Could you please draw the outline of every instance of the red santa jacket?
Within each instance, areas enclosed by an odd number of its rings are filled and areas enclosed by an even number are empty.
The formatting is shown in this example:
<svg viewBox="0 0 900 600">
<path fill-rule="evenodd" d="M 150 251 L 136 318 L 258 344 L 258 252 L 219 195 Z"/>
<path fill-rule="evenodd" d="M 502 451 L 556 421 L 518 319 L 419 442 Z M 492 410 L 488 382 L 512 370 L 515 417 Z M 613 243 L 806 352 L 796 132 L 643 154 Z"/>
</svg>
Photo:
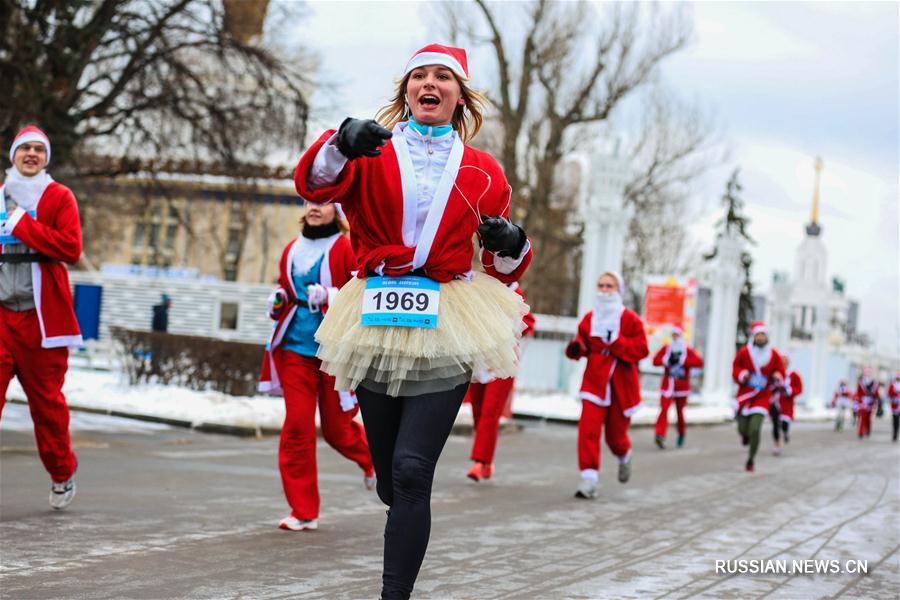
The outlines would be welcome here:
<svg viewBox="0 0 900 600">
<path fill-rule="evenodd" d="M 841 384 L 834 393 L 831 405 L 832 408 L 848 406 L 852 402 L 854 395 L 848 386 Z"/>
<path fill-rule="evenodd" d="M 641 401 L 638 362 L 649 354 L 648 346 L 643 324 L 638 315 L 625 307 L 620 318 L 620 327 L 618 336 L 610 345 L 600 338 L 591 335 L 591 324 L 593 311 L 588 311 L 579 323 L 577 334 L 569 344 L 569 348 L 578 348 L 578 351 L 567 351 L 567 357 L 577 360 L 583 356 L 587 356 L 587 363 L 580 390 L 579 397 L 601 406 L 611 406 L 613 398 L 624 416 L 630 416 L 638 410 Z"/>
<path fill-rule="evenodd" d="M 276 323 L 266 346 L 258 387 L 260 391 L 275 394 L 283 393 L 273 352 L 279 348 L 289 325 L 297 309 L 295 302 L 297 294 L 291 275 L 291 265 L 294 257 L 300 249 L 300 244 L 302 240 L 298 237 L 287 244 L 279 261 L 279 274 L 278 283 L 287 296 L 286 307 L 276 319 Z M 329 299 L 333 299 L 333 293 L 352 278 L 352 272 L 356 267 L 355 259 L 348 237 L 336 233 L 332 238 L 331 245 L 324 255 L 320 273 L 320 284 L 329 289 Z M 327 305 L 321 309 L 327 311 Z"/>
<path fill-rule="evenodd" d="M 444 176 L 437 186 L 432 204 L 417 243 L 413 246 L 417 215 L 417 187 L 414 168 L 402 135 L 395 129 L 395 137 L 381 148 L 381 156 L 363 157 L 348 161 L 333 185 L 312 189 L 307 185 L 307 177 L 318 152 L 335 132 L 327 130 L 301 157 L 294 175 L 296 190 L 301 197 L 315 203 L 340 202 L 348 218 L 353 233 L 352 242 L 359 266 L 359 278 L 371 271 L 392 277 L 420 269 L 437 282 L 447 282 L 470 271 L 473 253 L 472 238 L 480 222 L 478 215 L 507 217 L 509 213 L 510 187 L 500 166 L 489 154 L 464 145 L 457 137 L 450 152 Z M 507 284 L 519 280 L 529 265 L 532 255 L 530 247 L 521 263 L 508 274 L 494 269 L 494 255 L 483 250 L 480 257 L 486 273 Z"/>
<path fill-rule="evenodd" d="M 778 402 L 781 419 L 789 422 L 793 422 L 794 413 L 795 399 L 802 394 L 803 388 L 802 379 L 796 371 L 792 370 L 787 372 L 784 385 L 776 388 L 773 392 L 772 402 Z"/>
<path fill-rule="evenodd" d="M 869 384 L 865 385 L 860 377 L 857 384 L 854 407 L 861 411 L 870 412 L 874 409 L 881 400 L 880 382 L 873 378 Z"/>
<path fill-rule="evenodd" d="M 36 219 L 17 208 L 10 216 L 10 222 L 16 221 L 11 233 L 30 248 L 51 258 L 51 262 L 32 262 L 32 278 L 34 302 L 39 321 L 42 338 L 42 347 L 46 348 L 82 346 L 83 342 L 79 326 L 75 316 L 73 301 L 67 270 L 63 263 L 73 264 L 78 261 L 82 250 L 82 230 L 75 196 L 69 188 L 55 181 L 47 186 L 36 206 Z M 0 205 L 5 206 L 5 200 L 0 187 Z"/>
<path fill-rule="evenodd" d="M 782 358 L 775 349 L 771 349 L 771 356 L 765 365 L 759 365 L 755 363 L 749 348 L 746 344 L 737 353 L 733 362 L 733 379 L 738 385 L 735 408 L 740 410 L 742 414 L 768 414 L 773 388 L 776 383 L 776 373 L 783 382 L 786 373 Z"/>
<path fill-rule="evenodd" d="M 661 384 L 661 396 L 668 397 L 686 398 L 690 393 L 690 373 L 692 368 L 699 368 L 703 366 L 703 359 L 689 346 L 685 344 L 685 351 L 681 353 L 678 364 L 669 366 L 670 350 L 670 345 L 667 344 L 660 349 L 653 358 L 653 365 L 658 366 L 664 366 L 665 368 Z M 674 369 L 676 376 L 671 376 Z"/>
<path fill-rule="evenodd" d="M 890 384 L 888 388 L 888 396 L 890 400 L 892 414 L 900 414 L 900 381 L 894 379 Z"/>
</svg>

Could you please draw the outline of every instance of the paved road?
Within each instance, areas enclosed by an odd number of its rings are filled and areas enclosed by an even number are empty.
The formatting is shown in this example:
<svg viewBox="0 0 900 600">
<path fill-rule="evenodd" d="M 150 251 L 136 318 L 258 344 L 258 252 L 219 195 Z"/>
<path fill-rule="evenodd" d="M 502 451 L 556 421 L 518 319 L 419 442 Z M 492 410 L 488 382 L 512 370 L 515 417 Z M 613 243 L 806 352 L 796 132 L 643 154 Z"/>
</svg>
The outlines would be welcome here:
<svg viewBox="0 0 900 600">
<path fill-rule="evenodd" d="M 767 440 L 755 474 L 745 474 L 736 434 L 727 426 L 691 429 L 687 448 L 662 452 L 651 446 L 651 430 L 636 430 L 634 477 L 625 487 L 615 481 L 614 468 L 601 472 L 601 498 L 592 502 L 575 500 L 574 427 L 535 424 L 501 438 L 496 481 L 477 485 L 465 479 L 470 438 L 452 437 L 442 459 L 435 487 L 433 540 L 415 592 L 419 598 L 897 598 L 900 587 L 900 450 L 888 440 L 887 423 L 879 419 L 873 439 L 859 442 L 850 433 L 834 434 L 826 424 L 800 424 L 784 457 L 771 457 Z M 81 461 L 78 496 L 68 512 L 54 513 L 47 508 L 47 481 L 35 454 L 23 407 L 6 406 L 0 442 L 0 596 L 4 598 L 374 598 L 378 595 L 384 510 L 373 494 L 365 492 L 357 468 L 319 444 L 323 511 L 318 532 L 289 533 L 274 527 L 285 511 L 277 469 L 275 439 L 247 440 L 160 427 L 134 427 L 106 417 L 76 418 L 74 438 Z M 716 559 L 807 559 L 868 560 L 869 575 L 716 575 Z"/>
</svg>

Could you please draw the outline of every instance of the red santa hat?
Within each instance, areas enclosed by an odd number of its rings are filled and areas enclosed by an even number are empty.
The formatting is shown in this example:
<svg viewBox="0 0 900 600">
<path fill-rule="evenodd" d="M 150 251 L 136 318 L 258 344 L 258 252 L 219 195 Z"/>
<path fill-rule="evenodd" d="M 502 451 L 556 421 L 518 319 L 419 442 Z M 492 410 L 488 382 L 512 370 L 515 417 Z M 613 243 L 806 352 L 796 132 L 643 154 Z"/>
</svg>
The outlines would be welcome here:
<svg viewBox="0 0 900 600">
<path fill-rule="evenodd" d="M 765 323 L 761 321 L 758 321 L 751 324 L 751 335 L 755 335 L 759 333 L 762 333 L 768 336 L 769 334 L 769 330 Z"/>
<path fill-rule="evenodd" d="M 408 62 L 404 71 L 404 77 L 416 68 L 428 65 L 438 65 L 447 67 L 459 77 L 465 80 L 469 79 L 466 53 L 465 49 L 437 44 L 429 44 L 416 52 Z"/>
<path fill-rule="evenodd" d="M 674 335 L 683 335 L 683 328 L 677 325 L 672 325 L 671 330 L 671 334 Z"/>
<path fill-rule="evenodd" d="M 51 147 L 49 137 L 37 127 L 32 124 L 21 129 L 15 137 L 10 149 L 9 158 L 11 164 L 14 160 L 14 156 L 17 148 L 23 144 L 30 142 L 40 142 L 46 147 L 47 161 L 49 165 L 51 154 Z"/>
</svg>

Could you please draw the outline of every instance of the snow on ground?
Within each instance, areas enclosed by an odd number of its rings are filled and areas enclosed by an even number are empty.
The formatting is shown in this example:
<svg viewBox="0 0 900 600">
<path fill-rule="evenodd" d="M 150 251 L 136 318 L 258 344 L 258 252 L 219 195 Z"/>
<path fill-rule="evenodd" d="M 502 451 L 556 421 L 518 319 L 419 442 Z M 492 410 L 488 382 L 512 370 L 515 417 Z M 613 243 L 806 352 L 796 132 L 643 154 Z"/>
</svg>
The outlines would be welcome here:
<svg viewBox="0 0 900 600">
<path fill-rule="evenodd" d="M 95 370 L 72 366 L 67 375 L 64 389 L 69 405 L 74 409 L 109 411 L 123 414 L 183 421 L 194 427 L 206 424 L 251 428 L 257 430 L 279 430 L 283 422 L 285 412 L 282 398 L 264 395 L 237 397 L 213 391 L 197 391 L 175 386 L 149 385 L 129 386 L 123 375 L 115 371 Z M 579 420 L 581 403 L 571 394 L 563 392 L 538 392 L 522 390 L 516 392 L 513 405 L 516 416 L 574 422 Z M 732 409 L 728 406 L 702 404 L 700 396 L 692 396 L 686 409 L 686 418 L 690 424 L 707 424 L 724 422 L 732 419 Z M 658 394 L 645 390 L 642 407 L 632 418 L 632 425 L 650 425 L 656 422 L 658 411 Z M 823 420 L 831 417 L 831 412 L 826 410 L 813 413 L 797 407 L 797 420 Z M 470 406 L 464 403 L 457 420 L 457 425 L 469 425 L 473 422 Z M 16 379 L 10 383 L 8 398 L 24 400 L 25 396 Z M 675 418 L 674 406 L 670 411 L 670 421 Z"/>
<path fill-rule="evenodd" d="M 73 411 L 70 416 L 70 431 L 74 432 L 83 431 L 95 431 L 136 434 L 152 434 L 158 431 L 172 429 L 169 425 L 120 417 Z M 0 431 L 21 431 L 32 432 L 33 424 L 27 405 L 8 403 L 4 408 L 0 425 Z"/>
<path fill-rule="evenodd" d="M 174 386 L 156 385 L 129 386 L 123 375 L 112 371 L 100 371 L 70 368 L 63 388 L 70 408 L 115 411 L 121 413 L 185 421 L 197 426 L 205 423 L 255 428 L 279 429 L 284 421 L 284 403 L 281 398 L 265 396 L 236 397 L 212 391 L 197 391 Z M 25 396 L 16 379 L 11 382 L 7 397 L 24 401 Z"/>
</svg>

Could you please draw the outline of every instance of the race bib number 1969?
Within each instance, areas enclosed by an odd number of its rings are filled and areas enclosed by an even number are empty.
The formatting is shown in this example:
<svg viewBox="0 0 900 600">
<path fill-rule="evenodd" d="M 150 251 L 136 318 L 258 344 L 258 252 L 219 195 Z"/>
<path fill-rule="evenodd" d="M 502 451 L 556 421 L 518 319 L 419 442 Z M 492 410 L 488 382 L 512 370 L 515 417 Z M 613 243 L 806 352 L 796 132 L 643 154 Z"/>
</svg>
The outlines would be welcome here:
<svg viewBox="0 0 900 600">
<path fill-rule="evenodd" d="M 440 284 L 426 277 L 408 275 L 396 277 L 386 277 L 376 276 L 367 278 L 364 293 L 361 322 L 361 326 L 396 326 L 426 328 L 436 328 L 438 321 L 438 311 L 440 296 Z"/>
</svg>

